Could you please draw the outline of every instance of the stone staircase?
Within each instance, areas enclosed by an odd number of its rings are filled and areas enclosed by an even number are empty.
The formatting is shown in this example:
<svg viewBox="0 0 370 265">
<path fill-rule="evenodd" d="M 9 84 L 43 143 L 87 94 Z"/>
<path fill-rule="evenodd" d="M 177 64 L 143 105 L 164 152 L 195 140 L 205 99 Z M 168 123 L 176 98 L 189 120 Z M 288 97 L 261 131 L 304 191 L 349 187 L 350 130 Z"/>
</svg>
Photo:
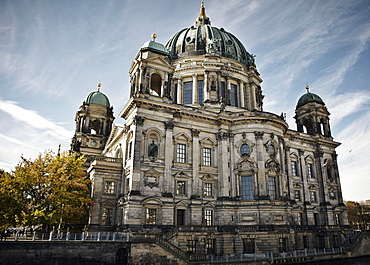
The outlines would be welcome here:
<svg viewBox="0 0 370 265">
<path fill-rule="evenodd" d="M 178 231 L 178 228 L 175 228 L 170 231 L 164 234 L 155 236 L 155 242 L 160 246 L 168 251 L 180 259 L 184 262 L 188 264 L 205 264 L 209 262 L 211 257 L 207 254 L 190 254 L 183 250 L 172 244 L 170 240 L 177 235 Z"/>
</svg>

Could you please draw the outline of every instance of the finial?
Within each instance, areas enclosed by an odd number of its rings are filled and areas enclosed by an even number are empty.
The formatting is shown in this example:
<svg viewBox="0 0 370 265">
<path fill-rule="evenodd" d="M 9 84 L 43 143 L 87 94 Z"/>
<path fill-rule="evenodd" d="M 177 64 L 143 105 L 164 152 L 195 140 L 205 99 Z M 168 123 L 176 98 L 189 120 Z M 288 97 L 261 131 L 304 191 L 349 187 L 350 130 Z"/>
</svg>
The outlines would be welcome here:
<svg viewBox="0 0 370 265">
<path fill-rule="evenodd" d="M 197 25 L 201 25 L 210 24 L 210 20 L 209 19 L 206 15 L 205 11 L 204 0 L 201 1 L 200 13 L 198 18 L 196 22 Z"/>
<path fill-rule="evenodd" d="M 100 91 L 101 83 L 100 82 L 97 84 L 98 90 L 99 93 Z"/>
<path fill-rule="evenodd" d="M 152 41 L 155 41 L 157 37 L 158 36 L 154 33 L 151 35 Z"/>
<path fill-rule="evenodd" d="M 311 93 L 309 91 L 310 88 L 307 84 L 306 87 L 307 93 Z"/>
</svg>

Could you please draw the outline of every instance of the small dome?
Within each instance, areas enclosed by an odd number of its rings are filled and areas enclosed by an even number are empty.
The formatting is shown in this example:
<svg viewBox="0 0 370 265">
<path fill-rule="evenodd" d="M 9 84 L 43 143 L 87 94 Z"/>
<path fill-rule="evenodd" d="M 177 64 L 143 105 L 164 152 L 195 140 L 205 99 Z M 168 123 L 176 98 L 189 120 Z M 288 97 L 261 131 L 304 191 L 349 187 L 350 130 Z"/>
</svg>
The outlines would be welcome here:
<svg viewBox="0 0 370 265">
<path fill-rule="evenodd" d="M 309 92 L 308 92 L 302 96 L 301 97 L 298 101 L 297 108 L 306 104 L 307 103 L 311 102 L 315 102 L 320 104 L 325 105 L 324 101 L 317 95 Z"/>
<path fill-rule="evenodd" d="M 85 101 L 86 104 L 97 104 L 102 105 L 109 108 L 110 107 L 110 103 L 108 97 L 104 94 L 99 91 L 93 91 L 95 92 L 91 92 L 87 97 Z"/>
<path fill-rule="evenodd" d="M 141 47 L 141 51 L 150 50 L 155 51 L 153 52 L 158 52 L 165 55 L 169 55 L 169 53 L 167 49 L 165 48 L 163 44 L 156 42 L 152 40 L 150 41 L 145 42 L 143 46 Z"/>
</svg>

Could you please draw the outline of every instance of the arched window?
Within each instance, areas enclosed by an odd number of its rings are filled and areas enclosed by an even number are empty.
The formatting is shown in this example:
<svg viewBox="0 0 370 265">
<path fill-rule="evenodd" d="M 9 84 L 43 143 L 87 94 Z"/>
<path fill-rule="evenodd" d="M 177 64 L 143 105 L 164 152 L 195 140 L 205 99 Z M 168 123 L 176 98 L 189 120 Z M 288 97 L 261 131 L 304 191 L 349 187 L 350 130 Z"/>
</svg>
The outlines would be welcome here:
<svg viewBox="0 0 370 265">
<path fill-rule="evenodd" d="M 306 117 L 303 122 L 303 125 L 306 130 L 305 132 L 308 134 L 312 134 L 310 135 L 314 134 L 313 123 L 311 118 Z"/>
<path fill-rule="evenodd" d="M 151 93 L 152 95 L 161 96 L 161 78 L 158 74 L 154 74 L 151 76 L 151 80 L 150 87 Z"/>
<path fill-rule="evenodd" d="M 91 134 L 99 134 L 100 132 L 100 122 L 99 120 L 95 120 L 91 122 L 90 131 Z"/>
</svg>

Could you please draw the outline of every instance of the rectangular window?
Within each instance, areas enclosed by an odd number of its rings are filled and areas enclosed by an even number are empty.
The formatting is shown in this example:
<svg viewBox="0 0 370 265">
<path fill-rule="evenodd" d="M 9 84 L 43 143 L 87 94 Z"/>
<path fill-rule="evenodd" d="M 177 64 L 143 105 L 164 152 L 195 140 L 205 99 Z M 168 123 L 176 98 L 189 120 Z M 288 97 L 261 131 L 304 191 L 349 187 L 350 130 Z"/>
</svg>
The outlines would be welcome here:
<svg viewBox="0 0 370 265">
<path fill-rule="evenodd" d="M 204 196 L 207 197 L 211 197 L 212 195 L 212 183 L 204 183 Z"/>
<path fill-rule="evenodd" d="M 332 240 L 332 245 L 335 249 L 336 248 L 340 247 L 340 243 L 339 239 L 337 235 L 333 235 Z"/>
<path fill-rule="evenodd" d="M 146 208 L 146 222 L 144 223 L 151 225 L 156 224 L 156 221 L 157 209 L 150 208 Z"/>
<path fill-rule="evenodd" d="M 230 94 L 230 105 L 233 106 L 238 106 L 237 97 L 237 85 L 233 84 L 231 84 L 230 89 L 231 87 Z"/>
<path fill-rule="evenodd" d="M 321 249 L 325 249 L 326 247 L 325 240 L 325 236 L 321 235 L 319 235 L 318 238 L 318 248 Z"/>
<path fill-rule="evenodd" d="M 177 159 L 176 161 L 181 163 L 185 163 L 186 161 L 186 145 L 184 144 L 177 144 Z"/>
<path fill-rule="evenodd" d="M 176 191 L 176 195 L 183 196 L 186 194 L 186 182 L 184 181 L 177 181 Z"/>
<path fill-rule="evenodd" d="M 104 225 L 112 225 L 113 215 L 113 209 L 107 208 L 103 208 L 102 216 L 102 220 L 101 224 Z"/>
<path fill-rule="evenodd" d="M 248 254 L 254 254 L 255 252 L 255 239 L 253 238 L 244 238 L 243 241 L 243 253 Z"/>
<path fill-rule="evenodd" d="M 222 100 L 225 100 L 226 98 L 226 84 L 225 82 L 221 82 L 221 95 L 220 95 Z"/>
<path fill-rule="evenodd" d="M 209 239 L 209 237 L 206 241 L 206 254 L 215 254 L 215 239 Z"/>
<path fill-rule="evenodd" d="M 115 182 L 111 181 L 106 181 L 105 184 L 104 189 L 104 193 L 113 194 L 115 193 Z"/>
<path fill-rule="evenodd" d="M 199 80 L 198 83 L 198 88 L 197 86 L 198 94 L 198 104 L 203 104 L 204 102 L 204 84 L 203 80 Z"/>
<path fill-rule="evenodd" d="M 294 193 L 295 200 L 300 201 L 301 200 L 300 191 L 299 190 L 295 190 Z"/>
<path fill-rule="evenodd" d="M 252 176 L 243 176 L 241 177 L 242 195 L 242 200 L 253 200 L 254 198 L 254 193 Z"/>
<path fill-rule="evenodd" d="M 185 210 L 183 209 L 177 209 L 177 224 L 178 226 L 185 225 Z"/>
<path fill-rule="evenodd" d="M 316 193 L 315 191 L 310 191 L 310 194 L 311 202 L 317 202 L 317 198 Z"/>
<path fill-rule="evenodd" d="M 296 161 L 292 161 L 291 164 L 292 172 L 292 176 L 297 176 L 298 175 L 297 172 L 298 174 L 297 169 L 297 162 Z"/>
<path fill-rule="evenodd" d="M 183 86 L 184 96 L 184 104 L 192 104 L 193 102 L 193 82 L 184 82 Z"/>
<path fill-rule="evenodd" d="M 205 210 L 205 224 L 206 226 L 210 226 L 213 225 L 212 218 L 213 211 L 211 210 Z"/>
<path fill-rule="evenodd" d="M 279 238 L 279 249 L 280 253 L 285 252 L 287 252 L 287 238 Z"/>
<path fill-rule="evenodd" d="M 179 103 L 177 102 L 178 98 L 177 100 L 178 94 L 178 84 L 175 84 L 174 86 L 173 99 L 174 103 Z"/>
<path fill-rule="evenodd" d="M 319 225 L 319 217 L 318 213 L 314 213 L 314 225 Z"/>
<path fill-rule="evenodd" d="M 307 163 L 307 168 L 308 178 L 314 178 L 313 173 L 313 165 L 309 163 L 308 165 Z"/>
<path fill-rule="evenodd" d="M 203 165 L 207 166 L 211 166 L 211 148 L 203 148 Z"/>
<path fill-rule="evenodd" d="M 308 240 L 308 236 L 303 236 L 303 247 L 304 249 L 308 249 L 309 247 Z"/>
<path fill-rule="evenodd" d="M 196 242 L 197 244 L 196 240 L 188 240 L 187 243 L 187 253 L 190 254 L 196 254 Z"/>
<path fill-rule="evenodd" d="M 270 199 L 276 199 L 277 196 L 276 191 L 276 178 L 274 177 L 268 177 L 268 187 Z"/>
<path fill-rule="evenodd" d="M 127 155 L 127 159 L 130 159 L 132 155 L 132 142 L 129 142 L 127 151 L 128 151 Z"/>
</svg>

